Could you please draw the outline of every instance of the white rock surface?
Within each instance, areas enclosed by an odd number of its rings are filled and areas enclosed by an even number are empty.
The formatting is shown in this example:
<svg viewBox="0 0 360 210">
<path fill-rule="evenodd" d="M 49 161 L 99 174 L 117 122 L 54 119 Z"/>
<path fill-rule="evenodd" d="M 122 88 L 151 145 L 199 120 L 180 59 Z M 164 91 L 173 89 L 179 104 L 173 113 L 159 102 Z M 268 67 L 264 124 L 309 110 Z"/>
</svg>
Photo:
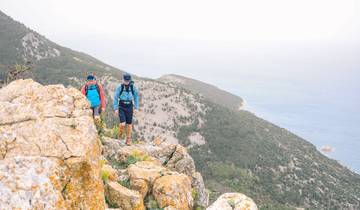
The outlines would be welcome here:
<svg viewBox="0 0 360 210">
<path fill-rule="evenodd" d="M 258 209 L 256 205 L 252 199 L 243 194 L 239 193 L 226 193 L 222 195 L 221 195 L 213 204 L 206 209 L 207 210 L 256 210 Z"/>
<path fill-rule="evenodd" d="M 0 90 L 0 142 L 0 209 L 104 209 L 103 185 L 100 176 L 100 143 L 87 100 L 78 90 L 60 85 L 43 86 L 31 80 L 16 80 Z"/>
</svg>

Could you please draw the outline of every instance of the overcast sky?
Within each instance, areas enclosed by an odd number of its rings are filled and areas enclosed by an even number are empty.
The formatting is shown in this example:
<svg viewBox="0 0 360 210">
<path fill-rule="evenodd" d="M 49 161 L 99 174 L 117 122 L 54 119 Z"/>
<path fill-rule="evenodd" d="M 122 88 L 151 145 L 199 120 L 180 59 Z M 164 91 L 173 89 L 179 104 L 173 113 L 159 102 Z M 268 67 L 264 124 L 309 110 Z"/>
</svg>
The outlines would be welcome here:
<svg viewBox="0 0 360 210">
<path fill-rule="evenodd" d="M 283 57 L 282 69 L 287 69 L 291 58 L 287 57 L 289 49 L 292 56 L 299 57 L 296 52 L 301 56 L 305 55 L 309 52 L 315 52 L 319 55 L 329 53 L 337 58 L 336 51 L 352 58 L 358 51 L 343 49 L 355 47 L 359 50 L 360 42 L 360 0 L 250 0 L 246 1 L 236 0 L 182 0 L 178 1 L 164 0 L 130 0 L 126 1 L 116 0 L 1 0 L 1 10 L 60 45 L 88 53 L 114 66 L 145 76 L 155 77 L 165 73 L 179 73 L 199 78 L 193 70 L 175 69 L 175 65 L 193 65 L 191 60 L 187 60 L 193 52 L 204 60 L 213 60 L 214 53 L 222 51 L 222 56 L 237 58 L 250 58 L 254 62 L 247 65 L 246 70 L 260 62 L 264 55 Z M 330 66 L 333 58 L 317 58 L 321 60 L 328 59 Z M 301 49 L 307 45 L 312 47 Z M 226 60 L 222 65 L 228 64 Z"/>
<path fill-rule="evenodd" d="M 66 38 L 70 35 L 79 36 L 88 36 L 92 34 L 99 34 L 114 37 L 128 36 L 164 38 L 178 38 L 249 41 L 265 40 L 269 41 L 288 40 L 317 40 L 358 42 L 360 33 L 360 19 L 359 0 L 250 0 L 246 1 L 236 0 L 232 1 L 222 0 L 183 0 L 179 1 L 163 0 L 144 0 L 140 1 L 134 0 L 128 1 L 114 0 L 17 0 L 1 0 L 1 9 L 9 15 L 53 39 L 62 41 L 62 36 Z"/>
</svg>

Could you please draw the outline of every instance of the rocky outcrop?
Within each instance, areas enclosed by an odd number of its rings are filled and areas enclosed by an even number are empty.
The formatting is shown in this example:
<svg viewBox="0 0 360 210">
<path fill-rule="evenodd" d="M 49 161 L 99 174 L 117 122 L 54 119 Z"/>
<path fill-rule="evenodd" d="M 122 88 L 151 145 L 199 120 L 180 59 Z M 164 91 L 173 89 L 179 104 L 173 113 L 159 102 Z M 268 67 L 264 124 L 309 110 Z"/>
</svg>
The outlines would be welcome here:
<svg viewBox="0 0 360 210">
<path fill-rule="evenodd" d="M 179 209 L 186 210 L 191 210 L 193 206 L 193 199 L 192 194 L 191 181 L 190 177 L 189 177 L 184 174 L 169 174 L 171 175 L 166 175 L 159 178 L 155 181 L 152 193 L 158 202 L 160 207 L 163 208 Z"/>
<path fill-rule="evenodd" d="M 60 85 L 43 86 L 31 80 L 17 80 L 0 90 L 0 110 L 2 114 L 0 118 L 0 209 L 105 209 L 105 197 L 109 207 L 126 210 L 161 209 L 169 210 L 174 209 L 190 210 L 199 207 L 203 209 L 208 205 L 209 199 L 201 174 L 197 172 L 193 160 L 184 147 L 178 144 L 171 144 L 161 141 L 145 142 L 138 143 L 131 146 L 126 146 L 118 140 L 102 137 L 102 147 L 94 124 L 87 100 L 78 90 Z M 225 194 L 207 209 L 225 209 L 229 206 L 233 209 L 256 209 L 256 205 L 246 196 L 239 194 Z"/>
<path fill-rule="evenodd" d="M 116 182 L 108 182 L 106 185 L 106 196 L 109 202 L 114 206 L 118 207 L 123 210 L 144 210 L 145 208 L 143 203 L 143 199 L 139 192 L 124 187 Z"/>
<path fill-rule="evenodd" d="M 125 176 L 123 173 L 122 177 L 127 177 L 130 189 L 138 191 L 145 200 L 148 195 L 154 196 L 160 208 L 175 209 L 192 209 L 192 206 L 207 207 L 209 200 L 201 174 L 196 172 L 194 162 L 190 155 L 187 152 L 185 148 L 177 144 L 169 144 L 165 142 L 143 142 L 130 146 L 126 146 L 118 140 L 104 137 L 102 140 L 104 146 L 103 151 L 104 156 L 120 171 L 126 169 Z M 119 181 L 124 183 L 124 180 Z"/>
<path fill-rule="evenodd" d="M 207 210 L 256 210 L 258 209 L 256 205 L 251 198 L 248 197 L 240 193 L 226 193 L 222 195 L 221 195 L 212 205 L 207 208 Z"/>
<path fill-rule="evenodd" d="M 103 184 L 100 178 L 100 169 L 99 158 L 101 154 L 100 143 L 86 99 L 79 91 L 73 88 L 66 88 L 62 85 L 43 86 L 31 80 L 18 80 L 11 83 L 0 90 L 0 209 L 105 209 Z"/>
<path fill-rule="evenodd" d="M 141 161 L 136 163 L 129 166 L 127 170 L 130 180 L 130 186 L 131 188 L 139 191 L 142 195 L 144 197 L 148 194 L 149 190 L 150 189 L 151 189 L 155 180 L 159 178 L 162 174 L 167 173 L 168 170 L 159 164 L 155 162 L 149 161 Z"/>
<path fill-rule="evenodd" d="M 195 194 L 195 205 L 205 207 L 207 207 L 209 203 L 209 195 L 207 191 L 206 190 L 202 175 L 198 172 L 195 172 L 192 176 L 192 185 L 194 190 L 193 191 Z"/>
</svg>

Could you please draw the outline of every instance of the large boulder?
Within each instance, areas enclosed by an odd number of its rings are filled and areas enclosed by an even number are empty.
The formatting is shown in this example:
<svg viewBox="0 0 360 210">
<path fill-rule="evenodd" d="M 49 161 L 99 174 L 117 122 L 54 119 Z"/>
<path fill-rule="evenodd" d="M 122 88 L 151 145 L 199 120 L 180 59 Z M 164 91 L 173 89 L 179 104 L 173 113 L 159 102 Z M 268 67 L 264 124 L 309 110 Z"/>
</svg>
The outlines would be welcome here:
<svg viewBox="0 0 360 210">
<path fill-rule="evenodd" d="M 145 209 L 142 196 L 141 196 L 139 192 L 132 190 L 129 189 L 123 186 L 116 182 L 108 182 L 106 185 L 105 195 L 107 198 L 109 203 L 113 206 L 119 207 L 120 209 L 125 210 L 143 210 Z"/>
<path fill-rule="evenodd" d="M 257 210 L 257 207 L 253 200 L 245 195 L 240 193 L 226 193 L 222 195 L 213 203 L 213 204 L 206 209 L 207 210 Z"/>
<path fill-rule="evenodd" d="M 152 191 L 152 193 L 159 204 L 161 208 L 173 209 L 190 210 L 193 208 L 193 200 L 192 195 L 191 180 L 187 175 L 183 174 L 174 174 L 170 175 L 166 175 L 159 178 L 155 181 Z"/>
<path fill-rule="evenodd" d="M 130 179 L 130 185 L 131 189 L 137 190 L 141 193 L 144 198 L 152 187 L 154 185 L 153 184 L 157 178 L 166 173 L 167 173 L 167 169 L 160 165 L 155 162 L 149 161 L 141 161 L 134 164 L 130 165 L 127 169 Z"/>
<path fill-rule="evenodd" d="M 101 154 L 100 143 L 87 100 L 79 91 L 73 88 L 66 88 L 62 85 L 55 85 L 43 86 L 31 80 L 17 80 L 0 89 L 0 209 L 105 209 L 104 190 L 100 174 L 100 164 L 99 158 Z"/>
</svg>

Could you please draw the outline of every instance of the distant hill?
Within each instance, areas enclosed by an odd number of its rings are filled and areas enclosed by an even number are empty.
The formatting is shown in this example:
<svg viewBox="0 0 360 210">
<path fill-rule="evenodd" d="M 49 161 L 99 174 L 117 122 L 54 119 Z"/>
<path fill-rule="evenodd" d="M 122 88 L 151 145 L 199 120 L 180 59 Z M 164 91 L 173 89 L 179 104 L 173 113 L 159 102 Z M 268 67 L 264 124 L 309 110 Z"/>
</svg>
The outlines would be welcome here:
<svg viewBox="0 0 360 210">
<path fill-rule="evenodd" d="M 239 110 L 243 105 L 243 99 L 238 96 L 220 89 L 213 85 L 205 83 L 201 81 L 174 74 L 170 74 L 168 75 L 164 75 L 157 80 L 164 82 L 169 82 L 177 84 L 179 86 L 189 90 L 195 93 L 200 94 L 212 102 L 220 105 L 224 106 L 233 110 Z"/>
<path fill-rule="evenodd" d="M 44 84 L 55 83 L 72 84 L 74 77 L 81 79 L 85 78 L 85 77 L 88 72 L 92 72 L 100 77 L 106 74 L 110 74 L 121 79 L 122 71 L 104 63 L 86 54 L 69 49 L 52 42 L 36 32 L 28 28 L 24 25 L 14 20 L 10 17 L 0 11 L 0 79 L 5 77 L 6 72 L 10 66 L 17 64 L 24 64 L 31 61 L 34 74 L 36 80 Z"/>
<path fill-rule="evenodd" d="M 136 118 L 135 135 L 138 139 L 153 139 L 158 138 L 168 141 L 178 142 L 187 147 L 194 160 L 198 170 L 203 174 L 206 186 L 210 189 L 212 201 L 223 192 L 236 191 L 245 193 L 254 199 L 261 209 L 294 209 L 298 207 L 309 209 L 359 209 L 360 197 L 360 175 L 354 173 L 341 165 L 336 161 L 328 158 L 317 151 L 314 145 L 288 131 L 260 118 L 246 111 L 238 109 L 242 103 L 241 98 L 199 81 L 175 75 L 170 75 L 157 80 L 136 77 L 135 83 L 143 94 L 143 101 L 142 110 Z M 39 34 L 0 12 L 0 79 L 4 79 L 10 65 L 31 63 L 33 74 L 29 75 L 39 82 L 45 84 L 61 83 L 79 88 L 83 84 L 86 73 L 90 71 L 96 73 L 100 82 L 104 85 L 107 97 L 107 105 L 106 120 L 109 127 L 118 125 L 118 119 L 113 114 L 111 98 L 117 85 L 120 83 L 122 71 L 100 61 L 86 54 L 69 49 L 52 42 Z"/>
</svg>

